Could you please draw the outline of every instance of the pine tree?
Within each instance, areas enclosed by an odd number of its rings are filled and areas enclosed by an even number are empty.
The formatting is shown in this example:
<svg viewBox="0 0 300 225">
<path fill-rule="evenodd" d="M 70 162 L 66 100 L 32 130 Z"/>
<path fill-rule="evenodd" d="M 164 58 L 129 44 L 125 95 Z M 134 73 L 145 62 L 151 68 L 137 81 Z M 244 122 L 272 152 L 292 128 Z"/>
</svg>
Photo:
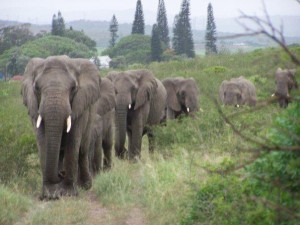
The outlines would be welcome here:
<svg viewBox="0 0 300 225">
<path fill-rule="evenodd" d="M 118 22 L 115 16 L 114 14 L 110 23 L 110 29 L 109 27 L 111 39 L 109 43 L 110 43 L 110 47 L 114 47 L 116 43 L 117 37 L 118 39 L 118 33 L 117 35 L 118 29 Z"/>
<path fill-rule="evenodd" d="M 144 18 L 142 6 L 141 0 L 138 0 L 136 6 L 135 16 L 132 28 L 132 34 L 143 34 L 145 33 L 144 28 L 145 30 Z"/>
<path fill-rule="evenodd" d="M 157 25 L 159 33 L 160 39 L 165 45 L 167 49 L 170 45 L 169 44 L 170 40 L 169 35 L 169 30 L 168 25 L 166 12 L 164 0 L 159 0 L 158 10 L 157 19 Z"/>
<path fill-rule="evenodd" d="M 58 27 L 56 15 L 55 13 L 52 18 L 52 22 L 51 33 L 53 35 L 57 35 L 58 31 L 57 33 Z"/>
<path fill-rule="evenodd" d="M 189 6 L 190 6 L 189 0 L 183 0 L 180 13 L 176 16 L 174 21 L 173 36 L 173 47 L 176 53 L 177 54 L 182 55 L 180 54 L 185 54 L 189 57 L 195 57 L 194 44 L 192 36 L 192 33 L 190 21 L 189 15 L 190 17 L 190 10 Z"/>
<path fill-rule="evenodd" d="M 160 36 L 159 33 L 159 29 L 157 25 L 158 24 L 154 24 L 152 29 L 151 44 L 151 53 L 152 61 L 161 61 L 161 57 L 163 50 L 161 44 Z"/>
<path fill-rule="evenodd" d="M 51 31 L 52 35 L 63 36 L 65 32 L 65 24 L 64 20 L 60 11 L 59 10 L 57 18 L 55 14 L 54 13 L 52 20 L 52 27 Z"/>
<path fill-rule="evenodd" d="M 211 3 L 209 3 L 207 9 L 207 22 L 205 40 L 205 53 L 206 55 L 217 54 L 217 50 L 216 41 L 217 40 L 216 35 L 216 27 L 214 19 L 213 10 Z"/>
</svg>

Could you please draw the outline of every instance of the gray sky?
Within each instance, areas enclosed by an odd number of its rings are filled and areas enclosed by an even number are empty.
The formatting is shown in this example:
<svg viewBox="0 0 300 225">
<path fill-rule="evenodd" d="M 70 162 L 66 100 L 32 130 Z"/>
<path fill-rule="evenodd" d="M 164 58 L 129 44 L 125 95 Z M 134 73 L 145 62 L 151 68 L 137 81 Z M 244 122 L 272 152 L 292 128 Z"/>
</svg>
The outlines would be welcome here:
<svg viewBox="0 0 300 225">
<path fill-rule="evenodd" d="M 134 15 L 132 11 L 134 12 L 137 0 L 0 0 L 0 19 L 7 20 L 13 20 L 25 22 L 37 23 L 41 24 L 46 23 L 50 24 L 54 13 L 61 11 L 66 22 L 80 19 L 95 20 L 111 20 L 112 14 L 116 14 L 119 23 L 126 22 L 132 22 Z M 208 2 L 212 3 L 215 18 L 230 17 L 238 17 L 242 11 L 250 15 L 262 15 L 263 11 L 263 5 L 262 0 L 190 0 L 191 6 L 191 18 L 206 16 Z M 296 15 L 300 16 L 300 4 L 293 0 L 264 0 L 268 11 L 270 15 L 288 16 Z M 156 18 L 158 0 L 142 0 L 142 2 L 146 24 L 153 24 Z M 174 17 L 179 11 L 182 0 L 165 0 L 169 23 L 172 23 Z"/>
</svg>

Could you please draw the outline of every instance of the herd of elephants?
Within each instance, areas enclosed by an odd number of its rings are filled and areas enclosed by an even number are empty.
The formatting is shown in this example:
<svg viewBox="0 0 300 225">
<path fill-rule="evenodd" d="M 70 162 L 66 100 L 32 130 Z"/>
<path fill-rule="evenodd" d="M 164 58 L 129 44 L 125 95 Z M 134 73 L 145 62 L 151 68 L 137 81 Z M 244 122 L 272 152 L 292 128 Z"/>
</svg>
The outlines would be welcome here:
<svg viewBox="0 0 300 225">
<path fill-rule="evenodd" d="M 149 140 L 149 152 L 154 151 L 154 136 L 151 130 L 152 125 L 159 124 L 167 120 L 176 118 L 181 114 L 191 115 L 199 109 L 199 92 L 196 81 L 192 78 L 168 78 L 162 81 L 158 80 L 150 70 L 132 70 L 120 72 L 111 72 L 104 78 L 100 78 L 98 68 L 87 59 L 72 59 L 67 56 L 52 56 L 45 59 L 33 58 L 27 63 L 22 84 L 22 91 L 23 100 L 34 127 L 42 172 L 42 191 L 40 199 L 45 200 L 57 199 L 61 196 L 68 196 L 77 195 L 77 185 L 88 190 L 92 185 L 92 178 L 101 170 L 110 170 L 112 162 L 112 148 L 114 144 L 115 154 L 118 158 L 136 161 L 141 155 L 142 136 L 147 133 Z M 219 90 L 219 97 L 223 104 L 237 106 L 246 104 L 250 106 L 256 106 L 256 93 L 255 86 L 248 80 L 243 77 L 239 77 L 221 83 Z M 295 77 L 295 70 L 280 69 L 276 70 L 275 79 L 277 88 L 275 93 L 281 107 L 286 107 L 290 100 L 289 91 L 298 87 Z M 125 146 L 126 136 L 128 140 L 127 150 Z"/>
</svg>

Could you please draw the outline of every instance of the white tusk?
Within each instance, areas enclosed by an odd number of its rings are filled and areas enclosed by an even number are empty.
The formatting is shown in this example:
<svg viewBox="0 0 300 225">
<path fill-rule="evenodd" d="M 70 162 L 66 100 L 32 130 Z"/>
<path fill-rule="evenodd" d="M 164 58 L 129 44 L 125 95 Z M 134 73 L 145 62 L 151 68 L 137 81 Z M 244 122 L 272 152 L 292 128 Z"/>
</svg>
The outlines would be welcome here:
<svg viewBox="0 0 300 225">
<path fill-rule="evenodd" d="M 71 128 L 71 117 L 70 115 L 67 119 L 67 131 L 66 131 L 68 134 Z"/>
<path fill-rule="evenodd" d="M 187 110 L 188 113 L 190 111 L 188 107 Z"/>
<path fill-rule="evenodd" d="M 129 104 L 128 108 L 131 109 L 131 104 Z"/>
<path fill-rule="evenodd" d="M 239 104 L 235 105 L 239 108 L 240 107 Z"/>
<path fill-rule="evenodd" d="M 42 119 L 41 115 L 39 115 L 37 120 L 36 127 L 37 128 L 39 128 L 41 123 Z"/>
<path fill-rule="evenodd" d="M 275 96 L 275 93 L 274 93 L 270 96 L 273 97 Z"/>
</svg>

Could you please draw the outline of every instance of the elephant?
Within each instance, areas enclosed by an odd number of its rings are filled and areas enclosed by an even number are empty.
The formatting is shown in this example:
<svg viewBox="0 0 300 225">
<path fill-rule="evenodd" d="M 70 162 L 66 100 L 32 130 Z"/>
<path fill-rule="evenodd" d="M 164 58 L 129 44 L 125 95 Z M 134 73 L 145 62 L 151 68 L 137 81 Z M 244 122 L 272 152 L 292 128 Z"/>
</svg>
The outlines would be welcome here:
<svg viewBox="0 0 300 225">
<path fill-rule="evenodd" d="M 141 150 L 142 138 L 144 134 L 147 134 L 149 141 L 149 151 L 153 153 L 155 144 L 154 136 L 151 127 L 152 126 L 160 123 L 160 119 L 163 113 L 165 107 L 167 95 L 166 91 L 162 83 L 157 79 L 155 77 L 151 71 L 147 70 L 131 70 L 123 72 L 110 72 L 107 76 L 114 84 L 116 95 L 116 108 L 115 119 L 116 123 L 115 142 L 115 152 L 116 156 L 122 159 L 126 157 L 131 161 L 134 162 L 141 157 Z M 126 155 L 127 151 L 125 147 L 126 131 L 128 136 L 128 154 Z"/>
<path fill-rule="evenodd" d="M 256 105 L 256 89 L 253 83 L 242 76 L 239 77 L 230 79 L 229 81 L 225 80 L 222 82 L 219 88 L 219 96 L 221 101 L 226 105 L 233 105 L 237 107 L 241 105 L 245 105 L 254 106 Z"/>
<path fill-rule="evenodd" d="M 88 158 L 91 133 L 92 123 L 96 114 L 96 103 L 100 96 L 100 86 L 101 80 L 98 69 L 90 62 L 86 59 L 72 59 L 67 56 L 50 56 L 46 59 L 38 58 L 32 58 L 28 63 L 25 69 L 21 93 L 23 97 L 23 103 L 28 109 L 28 113 L 30 117 L 35 131 L 42 173 L 42 193 L 39 199 L 44 200 L 58 199 L 61 196 L 74 196 L 78 194 L 77 185 L 88 190 L 92 186 L 92 181 L 89 169 L 89 163 Z"/>
<path fill-rule="evenodd" d="M 97 113 L 93 127 L 91 139 L 90 154 L 90 170 L 94 176 L 102 169 L 105 170 L 109 170 L 111 167 L 111 160 L 113 141 L 113 125 L 115 110 L 116 103 L 115 96 L 115 92 L 113 84 L 108 78 L 102 78 L 100 88 L 100 94 L 101 96 L 97 102 Z M 102 156 L 102 152 L 104 153 L 104 157 Z"/>
<path fill-rule="evenodd" d="M 199 111 L 199 90 L 196 81 L 192 78 L 186 78 L 178 77 L 176 78 L 168 78 L 163 80 L 162 82 L 167 92 L 167 103 L 163 120 L 167 119 L 174 119 L 178 117 L 183 114 L 189 115 L 193 115 L 195 112 Z"/>
<path fill-rule="evenodd" d="M 298 89 L 298 84 L 295 77 L 296 71 L 295 69 L 284 69 L 278 68 L 275 74 L 275 76 L 276 90 L 274 94 L 278 99 L 278 100 L 280 107 L 285 108 L 286 108 L 291 100 L 290 95 L 290 91 L 293 89 Z"/>
</svg>

